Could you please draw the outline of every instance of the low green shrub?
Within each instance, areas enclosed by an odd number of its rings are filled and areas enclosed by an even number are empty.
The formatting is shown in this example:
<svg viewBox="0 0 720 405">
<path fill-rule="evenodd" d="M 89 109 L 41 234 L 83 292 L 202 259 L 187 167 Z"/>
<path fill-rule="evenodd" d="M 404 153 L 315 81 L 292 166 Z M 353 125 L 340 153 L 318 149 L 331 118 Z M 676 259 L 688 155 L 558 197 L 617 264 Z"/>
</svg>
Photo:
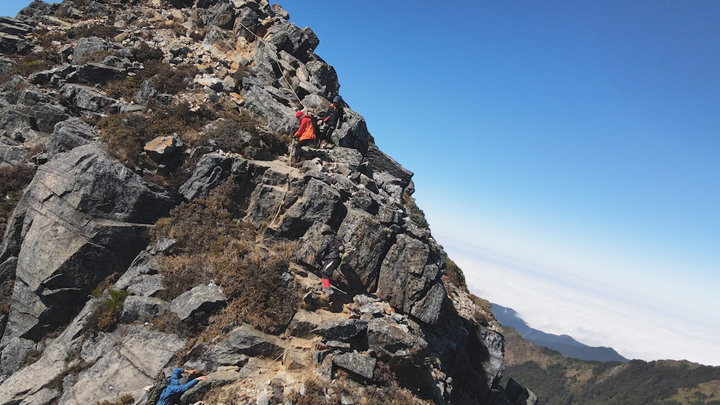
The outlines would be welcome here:
<svg viewBox="0 0 720 405">
<path fill-rule="evenodd" d="M 129 296 L 129 292 L 124 290 L 118 290 L 111 286 L 107 288 L 109 298 L 101 305 L 89 316 L 87 326 L 87 331 L 106 331 L 110 330 L 116 326 L 120 315 L 122 311 L 125 299 Z"/>
</svg>

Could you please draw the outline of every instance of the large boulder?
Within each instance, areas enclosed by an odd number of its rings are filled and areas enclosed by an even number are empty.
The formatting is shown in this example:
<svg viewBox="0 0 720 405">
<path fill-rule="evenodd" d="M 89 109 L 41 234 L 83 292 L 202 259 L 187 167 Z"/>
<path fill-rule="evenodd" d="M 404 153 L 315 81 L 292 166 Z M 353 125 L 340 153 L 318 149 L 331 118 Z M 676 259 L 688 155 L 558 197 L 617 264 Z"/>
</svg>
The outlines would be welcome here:
<svg viewBox="0 0 720 405">
<path fill-rule="evenodd" d="M 313 333 L 322 336 L 327 341 L 338 341 L 348 343 L 354 343 L 362 345 L 366 340 L 366 334 L 368 327 L 367 322 L 357 319 L 340 319 L 338 320 L 332 320 L 325 322 L 315 329 L 314 328 Z"/>
<path fill-rule="evenodd" d="M 348 353 L 337 354 L 332 357 L 332 361 L 334 365 L 352 373 L 353 374 L 362 377 L 367 380 L 372 380 L 377 360 L 366 354 L 353 351 Z"/>
<path fill-rule="evenodd" d="M 36 25 L 39 22 L 43 21 L 45 16 L 52 15 L 58 7 L 59 3 L 47 3 L 41 0 L 33 0 L 30 4 L 19 12 L 16 18 L 28 24 Z"/>
<path fill-rule="evenodd" d="M 127 290 L 130 294 L 145 297 L 151 297 L 160 291 L 165 289 L 164 284 L 164 276 L 159 273 L 159 265 L 157 261 L 157 256 L 163 254 L 172 249 L 176 242 L 175 240 L 164 239 L 160 242 L 139 253 L 130 266 L 115 283 L 115 288 Z"/>
<path fill-rule="evenodd" d="M 185 342 L 176 335 L 147 329 L 141 326 L 123 325 L 113 333 L 100 335 L 91 341 L 84 344 L 80 357 L 90 366 L 78 374 L 72 386 L 63 392 L 60 403 L 68 405 L 82 405 L 105 401 L 116 402 L 122 394 L 128 394 L 137 400 L 144 394 L 146 386 L 152 384 L 159 373 L 174 362 L 176 352 L 184 346 Z"/>
<path fill-rule="evenodd" d="M 390 229 L 382 225 L 377 217 L 365 211 L 350 209 L 339 229 L 337 234 L 343 236 L 346 248 L 346 252 L 341 265 L 341 271 L 345 274 L 351 275 L 358 285 L 352 286 L 360 291 L 374 292 L 377 286 L 379 270 L 383 259 L 392 244 L 394 235 Z"/>
<path fill-rule="evenodd" d="M 28 35 L 32 32 L 33 27 L 28 25 L 17 19 L 6 17 L 0 17 L 0 52 L 5 53 L 12 53 L 25 50 L 29 47 L 27 39 Z"/>
<path fill-rule="evenodd" d="M 371 139 L 372 139 L 364 119 L 361 115 L 351 110 L 346 108 L 343 120 L 332 134 L 331 136 L 333 143 L 343 147 L 352 148 L 358 150 L 365 155 L 372 144 Z"/>
<path fill-rule="evenodd" d="M 219 286 L 212 284 L 205 284 L 197 286 L 175 298 L 170 304 L 169 309 L 176 314 L 181 321 L 188 321 L 194 324 L 201 323 L 206 323 L 211 314 L 225 306 L 227 301 L 227 297 L 222 292 Z"/>
<path fill-rule="evenodd" d="M 247 172 L 247 160 L 240 158 L 235 158 L 219 153 L 209 153 L 202 156 L 196 166 L 191 178 L 186 181 L 179 189 L 180 194 L 188 201 L 201 197 L 206 197 L 210 192 L 214 188 L 233 174 L 240 175 Z"/>
<path fill-rule="evenodd" d="M 93 112 L 100 112 L 104 111 L 113 105 L 117 103 L 114 99 L 105 96 L 91 87 L 75 84 L 66 84 L 60 89 L 60 93 L 67 103 L 81 110 Z"/>
<path fill-rule="evenodd" d="M 35 124 L 32 128 L 45 133 L 52 133 L 56 124 L 70 118 L 69 111 L 61 105 L 49 103 L 41 103 L 31 107 L 30 109 L 31 113 L 35 120 Z"/>
<path fill-rule="evenodd" d="M 301 29 L 291 22 L 286 24 L 276 24 L 270 27 L 268 31 L 268 37 L 267 42 L 273 45 L 277 51 L 285 51 L 304 62 L 309 61 L 310 53 L 319 45 L 319 40 L 312 30 L 308 28 Z"/>
<path fill-rule="evenodd" d="M 206 369 L 212 369 L 219 366 L 235 366 L 244 365 L 247 361 L 249 357 L 256 357 L 260 356 L 269 359 L 275 359 L 282 355 L 284 351 L 282 342 L 275 336 L 269 335 L 255 329 L 249 325 L 245 324 L 234 329 L 227 335 L 226 339 L 211 347 L 204 353 L 200 362 Z"/>
<path fill-rule="evenodd" d="M 12 166 L 16 166 L 25 163 L 27 151 L 23 146 L 4 144 L 0 139 L 0 164 L 4 163 L 8 164 Z"/>
<path fill-rule="evenodd" d="M 72 56 L 72 65 L 83 65 L 92 62 L 98 62 L 104 58 L 111 48 L 111 44 L 103 39 L 96 37 L 85 37 L 79 39 L 76 44 Z"/>
<path fill-rule="evenodd" d="M 80 118 L 72 118 L 55 125 L 52 137 L 47 146 L 48 154 L 52 157 L 60 153 L 74 149 L 76 147 L 90 143 L 95 136 L 94 129 L 88 124 Z"/>
<path fill-rule="evenodd" d="M 104 84 L 111 81 L 123 78 L 126 74 L 125 69 L 105 64 L 106 63 L 88 63 L 77 67 L 77 73 L 76 78 L 78 82 L 86 84 Z"/>
<path fill-rule="evenodd" d="M 512 404 L 523 405 L 533 405 L 537 404 L 538 400 L 537 396 L 531 391 L 517 382 L 517 381 L 510 377 L 506 385 L 505 391 L 510 400 Z"/>
<path fill-rule="evenodd" d="M 402 195 L 405 190 L 410 184 L 413 174 L 412 172 L 406 169 L 391 157 L 379 150 L 375 144 L 369 146 L 365 157 L 370 164 L 372 172 L 372 177 L 382 189 L 392 196 L 398 201 L 402 201 Z"/>
<path fill-rule="evenodd" d="M 300 309 L 294 315 L 287 328 L 287 332 L 290 336 L 294 336 L 304 338 L 313 338 L 315 329 L 316 330 L 320 331 L 324 329 L 319 327 L 322 325 L 330 325 L 338 321 L 344 317 L 340 314 L 324 311 L 311 311 Z"/>
<path fill-rule="evenodd" d="M 14 35 L 25 36 L 29 35 L 32 31 L 33 27 L 26 24 L 17 19 L 6 17 L 0 17 L 0 33 L 9 34 Z"/>
<path fill-rule="evenodd" d="M 91 299 L 62 333 L 47 346 L 38 360 L 18 371 L 5 369 L 8 362 L 22 362 L 21 356 L 14 358 L 9 358 L 8 353 L 3 349 L 3 374 L 10 372 L 10 376 L 0 383 L 0 396 L 3 404 L 12 403 L 45 404 L 62 394 L 57 388 L 48 389 L 50 382 L 62 379 L 64 373 L 71 364 L 77 364 L 82 361 L 76 357 L 85 341 L 84 332 L 93 321 L 94 315 L 105 303 L 103 299 Z"/>
<path fill-rule="evenodd" d="M 333 228 L 337 228 L 342 220 L 345 216 L 346 209 L 342 202 L 340 194 L 335 188 L 312 177 L 309 181 L 301 198 L 296 201 L 291 208 L 287 211 L 279 228 L 279 233 L 283 236 L 290 238 L 297 238 L 303 235 L 316 222 L 324 223 Z"/>
<path fill-rule="evenodd" d="M 382 263 L 379 274 L 377 292 L 378 296 L 386 300 L 397 309 L 405 313 L 411 314 L 427 323 L 434 323 L 439 315 L 442 303 L 445 297 L 445 291 L 439 279 L 440 272 L 445 260 L 445 254 L 432 244 L 402 234 L 397 236 L 396 243 L 391 247 Z"/>
<path fill-rule="evenodd" d="M 0 57 L 0 77 L 15 71 L 15 63 L 10 59 L 4 57 Z"/>
<path fill-rule="evenodd" d="M 50 161 L 36 175 L 24 194 L 8 224 L 8 229 L 0 251 L 0 261 L 13 256 L 17 257 L 16 277 L 8 322 L 0 347 L 6 346 L 12 339 L 23 338 L 38 341 L 47 333 L 69 322 L 83 306 L 89 293 L 101 281 L 111 274 L 124 272 L 132 260 L 147 244 L 149 227 L 158 218 L 167 214 L 175 203 L 168 193 L 146 183 L 138 176 L 112 158 L 96 144 L 88 144 L 77 148 Z"/>
<path fill-rule="evenodd" d="M 405 235 L 398 235 L 396 243 L 391 248 L 387 254 L 381 266 L 377 291 L 378 296 L 386 300 L 396 308 L 404 312 L 409 312 L 414 302 L 414 294 L 426 284 L 434 280 L 423 279 L 423 272 L 429 256 L 429 247 L 420 241 Z"/>
<path fill-rule="evenodd" d="M 413 330 L 406 325 L 397 323 L 390 317 L 381 317 L 370 320 L 367 325 L 368 346 L 381 356 L 392 359 L 397 358 L 410 358 L 414 360 L 422 360 L 427 353 L 428 344 L 424 339 L 421 330 Z"/>
<path fill-rule="evenodd" d="M 164 300 L 157 298 L 132 295 L 126 298 L 124 302 L 123 310 L 120 316 L 120 322 L 131 323 L 138 320 L 143 321 L 148 321 L 161 316 L 167 311 L 169 304 Z"/>
</svg>

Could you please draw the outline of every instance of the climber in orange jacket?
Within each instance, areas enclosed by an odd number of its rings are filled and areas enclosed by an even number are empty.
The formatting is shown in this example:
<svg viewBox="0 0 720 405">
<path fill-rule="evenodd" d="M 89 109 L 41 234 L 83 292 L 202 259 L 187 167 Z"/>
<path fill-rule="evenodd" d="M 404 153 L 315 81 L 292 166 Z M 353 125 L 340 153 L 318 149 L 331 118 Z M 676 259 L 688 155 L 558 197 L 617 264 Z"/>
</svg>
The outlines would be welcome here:
<svg viewBox="0 0 720 405">
<path fill-rule="evenodd" d="M 295 153 L 291 161 L 292 166 L 300 163 L 302 147 L 314 143 L 316 136 L 314 126 L 312 122 L 312 118 L 310 114 L 305 114 L 301 111 L 297 111 L 296 116 L 299 120 L 300 125 L 298 131 L 292 137 L 298 139 L 298 142 L 295 148 Z M 303 156 L 302 161 L 306 160 Z"/>
</svg>

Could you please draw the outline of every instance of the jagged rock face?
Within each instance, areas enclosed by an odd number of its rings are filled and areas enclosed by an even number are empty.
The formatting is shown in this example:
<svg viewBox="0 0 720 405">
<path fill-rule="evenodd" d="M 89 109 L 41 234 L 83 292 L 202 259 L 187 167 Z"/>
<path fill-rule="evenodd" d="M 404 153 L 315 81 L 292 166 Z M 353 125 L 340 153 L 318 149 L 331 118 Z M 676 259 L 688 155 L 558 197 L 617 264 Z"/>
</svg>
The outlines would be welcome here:
<svg viewBox="0 0 720 405">
<path fill-rule="evenodd" d="M 111 333 L 101 333 L 89 341 L 83 332 L 97 311 L 102 308 L 107 298 L 91 299 L 70 325 L 47 346 L 39 360 L 14 373 L 0 384 L 0 403 L 47 404 L 58 398 L 62 404 L 86 404 L 104 400 L 115 401 L 120 393 L 132 393 L 139 398 L 147 385 L 151 384 L 166 365 L 175 359 L 175 354 L 186 342 L 173 334 L 157 332 L 134 326 L 123 326 Z M 67 372 L 73 368 L 81 366 L 85 369 L 77 375 Z"/>
<path fill-rule="evenodd" d="M 16 74 L 16 61 L 0 56 L 0 165 L 41 165 L 13 214 L 0 247 L 0 287 L 13 285 L 9 314 L 0 313 L 0 404 L 75 404 L 118 400 L 120 394 L 130 394 L 136 401 L 161 370 L 167 372 L 180 360 L 175 353 L 187 344 L 184 338 L 156 326 L 156 320 L 170 316 L 182 327 L 199 329 L 230 300 L 215 284 L 189 285 L 186 293 L 172 299 L 163 296 L 167 279 L 159 272 L 161 256 L 173 254 L 175 240 L 164 240 L 148 247 L 150 227 L 182 200 L 190 203 L 208 195 L 226 180 L 233 178 L 239 191 L 234 197 L 233 215 L 261 230 L 266 242 L 297 241 L 296 261 L 286 274 L 305 289 L 304 305 L 287 325 L 285 338 L 265 334 L 248 325 L 224 325 L 223 335 L 181 354 L 184 365 L 218 373 L 183 396 L 183 403 L 200 400 L 209 390 L 250 381 L 263 382 L 247 403 L 284 402 L 283 389 L 293 378 L 262 379 L 271 370 L 310 372 L 330 381 L 342 372 L 363 383 L 372 382 L 382 364 L 391 365 L 401 383 L 437 403 L 510 403 L 497 384 L 502 374 L 503 336 L 471 319 L 472 308 L 456 309 L 457 292 L 450 298 L 442 281 L 446 255 L 429 230 L 413 222 L 403 199 L 413 192 L 412 173 L 376 147 L 361 115 L 347 107 L 344 120 L 332 134 L 332 150 L 311 148 L 301 168 L 290 167 L 285 156 L 263 143 L 243 155 L 224 152 L 211 142 L 195 147 L 177 134 L 143 140 L 145 157 L 158 163 L 154 176 L 176 169 L 190 155 L 194 161 L 189 179 L 171 191 L 146 182 L 140 177 L 149 167 L 126 167 L 115 159 L 98 140 L 100 129 L 92 123 L 107 115 L 135 112 L 187 102 L 191 113 L 206 105 L 229 105 L 258 118 L 254 129 L 278 137 L 291 135 L 297 128 L 296 110 L 322 113 L 340 88 L 335 70 L 313 52 L 320 41 L 310 28 L 298 28 L 279 5 L 270 6 L 266 0 L 125 0 L 115 3 L 79 0 L 58 5 L 35 1 L 14 19 L 0 19 L 0 52 L 28 52 L 41 46 L 33 33 L 34 25 L 64 32 L 81 27 L 86 20 L 109 22 L 118 31 L 106 37 L 82 36 L 55 48 L 60 64 L 24 77 Z M 152 63 L 137 57 L 148 38 L 161 61 L 176 68 L 190 64 L 198 70 L 179 93 L 163 93 L 159 84 L 145 79 L 130 96 L 113 96 L 106 85 L 132 79 Z M 317 309 L 319 280 L 313 257 L 328 226 L 346 243 L 342 263 L 331 279 L 342 301 L 339 307 Z M 115 330 L 93 330 L 98 315 L 112 299 L 107 291 L 97 299 L 88 294 L 112 274 L 120 275 L 113 287 L 127 293 Z M 236 144 L 251 145 L 253 127 L 233 132 Z M 203 132 L 223 127 L 225 116 L 197 131 Z M 27 150 L 38 146 L 46 149 L 27 163 Z"/>
<path fill-rule="evenodd" d="M 111 274 L 124 271 L 138 252 L 146 246 L 149 225 L 168 212 L 173 203 L 168 193 L 150 187 L 136 175 L 113 159 L 97 145 L 89 144 L 62 155 L 43 166 L 31 183 L 11 218 L 0 255 L 0 260 L 17 257 L 12 306 L 1 346 L 6 346 L 16 338 L 40 341 L 44 334 L 70 321 L 84 304 L 87 295 L 98 283 Z"/>
</svg>

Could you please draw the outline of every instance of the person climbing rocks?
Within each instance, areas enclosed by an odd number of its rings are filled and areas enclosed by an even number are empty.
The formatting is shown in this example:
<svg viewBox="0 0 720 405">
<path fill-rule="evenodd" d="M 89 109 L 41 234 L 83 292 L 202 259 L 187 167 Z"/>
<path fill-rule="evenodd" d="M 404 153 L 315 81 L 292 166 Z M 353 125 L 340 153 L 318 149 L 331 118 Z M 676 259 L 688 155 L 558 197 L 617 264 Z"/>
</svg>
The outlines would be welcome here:
<svg viewBox="0 0 720 405">
<path fill-rule="evenodd" d="M 344 249 L 343 242 L 329 227 L 322 231 L 323 239 L 321 245 L 315 256 L 316 263 L 321 266 L 321 271 L 323 292 L 329 295 L 332 293 L 330 282 L 330 280 L 335 269 L 339 267 Z"/>
<path fill-rule="evenodd" d="M 175 368 L 172 373 L 170 378 L 167 381 L 168 385 L 162 392 L 156 405 L 170 405 L 179 403 L 181 395 L 201 381 L 205 380 L 208 376 L 203 375 L 195 378 L 183 384 L 180 383 L 180 378 L 183 373 L 194 374 L 198 372 L 198 370 L 179 368 Z"/>
<path fill-rule="evenodd" d="M 323 119 L 321 135 L 319 138 L 318 147 L 323 141 L 327 142 L 331 142 L 331 136 L 335 129 L 341 127 L 344 114 L 344 104 L 341 96 L 338 95 L 333 98 L 333 102 L 329 106 Z"/>
<path fill-rule="evenodd" d="M 298 142 L 291 160 L 291 165 L 295 166 L 305 160 L 303 153 L 302 148 L 313 143 L 317 136 L 312 122 L 312 118 L 310 114 L 305 114 L 301 111 L 299 111 L 295 114 L 299 121 L 299 128 L 293 136 Z"/>
</svg>

